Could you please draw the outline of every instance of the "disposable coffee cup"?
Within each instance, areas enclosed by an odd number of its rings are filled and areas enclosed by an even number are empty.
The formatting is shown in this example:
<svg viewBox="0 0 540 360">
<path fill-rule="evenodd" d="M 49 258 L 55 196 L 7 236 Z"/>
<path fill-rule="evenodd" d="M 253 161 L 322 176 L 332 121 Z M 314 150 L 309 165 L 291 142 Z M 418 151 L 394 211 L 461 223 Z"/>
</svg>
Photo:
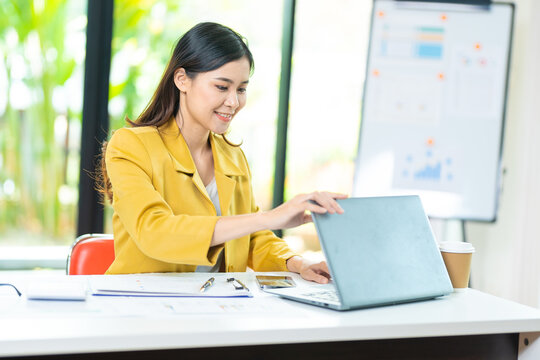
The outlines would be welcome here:
<svg viewBox="0 0 540 360">
<path fill-rule="evenodd" d="M 472 255 L 475 250 L 472 244 L 466 242 L 446 241 L 438 244 L 451 281 L 454 288 L 459 289 L 468 288 L 471 266 Z"/>
</svg>

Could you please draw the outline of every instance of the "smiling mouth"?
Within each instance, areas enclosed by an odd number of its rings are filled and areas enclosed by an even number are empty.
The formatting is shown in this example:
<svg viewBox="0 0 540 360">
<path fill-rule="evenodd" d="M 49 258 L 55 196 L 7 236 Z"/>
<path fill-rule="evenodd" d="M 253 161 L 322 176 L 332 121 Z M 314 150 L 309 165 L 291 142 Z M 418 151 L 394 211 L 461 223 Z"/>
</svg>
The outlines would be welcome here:
<svg viewBox="0 0 540 360">
<path fill-rule="evenodd" d="M 215 112 L 215 113 L 219 119 L 223 121 L 228 122 L 232 120 L 233 114 L 229 114 L 225 113 Z"/>
</svg>

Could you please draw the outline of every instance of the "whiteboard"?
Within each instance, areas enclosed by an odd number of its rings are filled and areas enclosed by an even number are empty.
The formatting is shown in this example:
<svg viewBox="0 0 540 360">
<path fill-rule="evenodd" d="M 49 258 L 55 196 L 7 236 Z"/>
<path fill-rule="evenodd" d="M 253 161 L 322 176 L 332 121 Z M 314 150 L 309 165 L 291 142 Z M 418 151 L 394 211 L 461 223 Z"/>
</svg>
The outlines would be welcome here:
<svg viewBox="0 0 540 360">
<path fill-rule="evenodd" d="M 408 2 L 385 0 L 374 0 L 358 150 L 355 166 L 353 196 L 369 196 L 419 194 L 428 215 L 436 218 L 495 221 L 501 173 L 501 159 L 509 64 L 514 12 L 513 4 L 493 3 L 488 9 L 454 4 Z"/>
</svg>

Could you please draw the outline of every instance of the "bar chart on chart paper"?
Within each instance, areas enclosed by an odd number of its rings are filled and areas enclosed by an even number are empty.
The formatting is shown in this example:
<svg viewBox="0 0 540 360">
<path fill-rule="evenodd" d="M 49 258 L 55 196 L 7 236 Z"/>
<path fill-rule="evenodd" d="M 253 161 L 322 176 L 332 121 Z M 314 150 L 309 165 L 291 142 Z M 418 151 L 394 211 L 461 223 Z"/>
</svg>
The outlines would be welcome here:
<svg viewBox="0 0 540 360">
<path fill-rule="evenodd" d="M 355 173 L 353 196 L 419 194 L 429 215 L 438 217 L 491 220 L 495 217 L 499 182 L 500 163 L 513 13 L 513 6 L 506 4 L 494 4 L 487 8 L 473 8 L 450 4 L 431 4 L 407 2 L 376 0 L 374 6 L 362 112 L 362 119 Z"/>
<path fill-rule="evenodd" d="M 459 190 L 459 163 L 456 164 L 455 153 L 443 153 L 441 149 L 438 149 L 433 146 L 434 141 L 431 138 L 423 144 L 419 144 L 418 148 L 414 151 L 409 151 L 396 156 L 393 174 L 392 186 L 396 188 L 411 189 L 421 189 L 451 192 L 455 192 Z"/>
</svg>

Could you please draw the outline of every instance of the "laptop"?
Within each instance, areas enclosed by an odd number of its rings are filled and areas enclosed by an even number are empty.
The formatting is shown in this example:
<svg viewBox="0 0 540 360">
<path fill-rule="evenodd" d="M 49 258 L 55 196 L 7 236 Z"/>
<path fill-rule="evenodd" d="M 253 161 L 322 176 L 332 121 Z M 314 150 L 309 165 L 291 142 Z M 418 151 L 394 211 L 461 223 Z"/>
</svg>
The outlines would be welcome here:
<svg viewBox="0 0 540 360">
<path fill-rule="evenodd" d="M 451 293 L 453 288 L 426 214 L 418 196 L 390 196 L 382 197 L 348 198 L 337 201 L 344 210 L 344 214 L 312 214 L 317 233 L 330 270 L 332 280 L 330 284 L 314 284 L 308 287 L 269 289 L 264 291 L 289 299 L 338 310 L 347 310 L 431 299 Z"/>
</svg>

